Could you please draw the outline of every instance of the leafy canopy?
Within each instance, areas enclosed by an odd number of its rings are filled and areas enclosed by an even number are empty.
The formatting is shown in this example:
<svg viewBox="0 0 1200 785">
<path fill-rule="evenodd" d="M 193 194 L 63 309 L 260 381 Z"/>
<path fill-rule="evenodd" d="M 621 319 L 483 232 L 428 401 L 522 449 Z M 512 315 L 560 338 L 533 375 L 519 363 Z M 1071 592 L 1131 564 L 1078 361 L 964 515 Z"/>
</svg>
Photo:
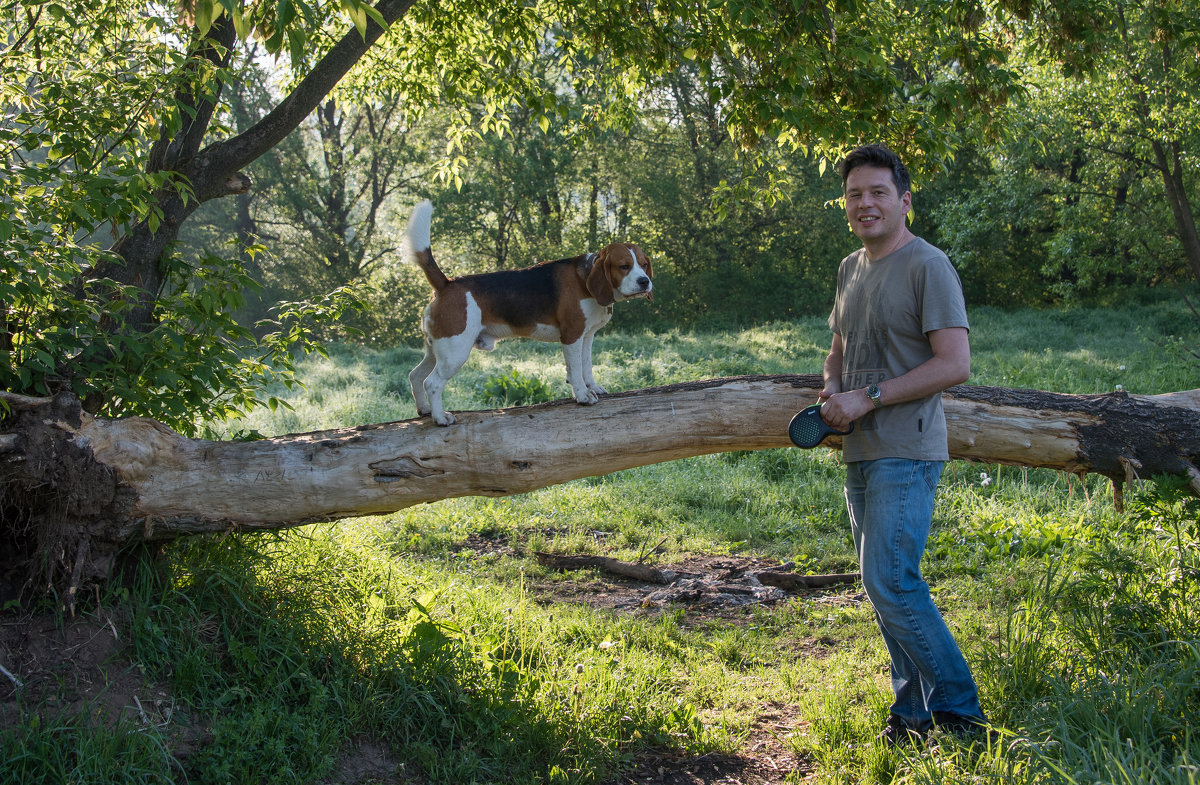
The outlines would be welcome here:
<svg viewBox="0 0 1200 785">
<path fill-rule="evenodd" d="M 768 139 L 828 159 L 856 142 L 884 138 L 903 152 L 917 170 L 936 166 L 967 139 L 989 132 L 989 113 L 1018 89 L 1000 37 L 969 0 L 864 3 L 856 0 L 731 0 L 727 2 L 584 0 L 412 3 L 408 0 L 246 3 L 239 0 L 195 0 L 176 7 L 136 0 L 18 0 L 0 8 L 7 37 L 0 49 L 0 303 L 0 342 L 6 351 L 0 381 L 7 389 L 39 395 L 69 389 L 106 414 L 146 413 L 187 431 L 195 414 L 228 415 L 261 402 L 259 391 L 279 373 L 289 382 L 291 351 L 315 349 L 314 322 L 336 318 L 354 299 L 338 290 L 323 303 L 289 308 L 255 334 L 231 318 L 250 283 L 241 260 L 210 255 L 186 264 L 173 243 L 197 201 L 231 193 L 195 178 L 237 160 L 233 174 L 297 126 L 308 110 L 332 91 L 347 99 L 385 94 L 412 107 L 446 105 L 461 112 L 448 133 L 441 171 L 451 179 L 467 164 L 462 141 L 474 134 L 507 128 L 517 108 L 544 132 L 570 115 L 574 96 L 587 92 L 592 115 L 577 118 L 578 128 L 627 123 L 681 65 L 697 70 L 731 135 L 750 156 Z M 232 132 L 223 87 L 240 78 L 236 54 L 252 39 L 287 66 L 269 131 Z M 530 71 L 531 53 L 552 54 L 555 67 Z M 391 30 L 374 46 L 375 36 L 387 21 Z"/>
</svg>

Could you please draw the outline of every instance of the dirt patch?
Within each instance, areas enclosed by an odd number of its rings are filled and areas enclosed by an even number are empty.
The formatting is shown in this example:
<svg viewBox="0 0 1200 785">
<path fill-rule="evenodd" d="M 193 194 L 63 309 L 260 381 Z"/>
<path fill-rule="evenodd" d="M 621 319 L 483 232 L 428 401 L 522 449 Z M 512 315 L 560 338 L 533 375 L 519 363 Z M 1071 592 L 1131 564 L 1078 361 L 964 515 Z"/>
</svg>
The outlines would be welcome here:
<svg viewBox="0 0 1200 785">
<path fill-rule="evenodd" d="M 796 755 L 788 741 L 789 737 L 803 726 L 794 708 L 785 704 L 766 702 L 753 722 L 742 752 L 737 754 L 709 753 L 697 756 L 685 756 L 651 750 L 639 753 L 625 770 L 603 785 L 742 785 L 782 785 L 795 774 L 802 782 L 812 773 L 812 762 Z"/>
<path fill-rule="evenodd" d="M 812 589 L 784 590 L 760 580 L 764 573 L 775 574 L 789 571 L 791 567 L 770 559 L 727 555 L 696 555 L 675 563 L 655 563 L 658 571 L 670 575 L 668 583 L 641 580 L 603 568 L 563 570 L 548 578 L 526 578 L 525 589 L 541 604 L 571 603 L 633 615 L 654 615 L 683 608 L 685 612 L 681 623 L 690 626 L 715 621 L 733 622 L 749 618 L 755 607 L 770 607 L 798 596 L 816 602 L 840 605 L 858 605 L 866 600 L 855 575 L 846 574 L 845 579 Z M 506 539 L 471 535 L 457 551 L 470 552 L 482 559 L 524 556 L 523 550 L 510 544 Z"/>
<path fill-rule="evenodd" d="M 631 612 L 654 613 L 673 607 L 685 607 L 691 610 L 717 611 L 773 604 L 787 598 L 786 592 L 758 584 L 748 576 L 778 567 L 775 561 L 750 558 L 715 556 L 697 556 L 678 563 L 654 565 L 674 578 L 669 584 L 640 581 L 600 570 L 572 571 L 569 580 L 534 581 L 529 585 L 546 602 L 577 602 L 592 607 Z"/>
<path fill-rule="evenodd" d="M 388 785 L 422 785 L 424 781 L 417 776 L 409 776 L 404 762 L 397 757 L 388 746 L 368 739 L 356 739 L 344 752 L 334 773 L 324 781 L 322 785 L 373 785 L 386 783 Z"/>
<path fill-rule="evenodd" d="M 764 585 L 754 577 L 759 573 L 782 569 L 776 561 L 750 557 L 698 555 L 676 563 L 654 565 L 674 577 L 669 585 L 634 579 L 600 569 L 568 570 L 548 579 L 526 579 L 525 588 L 540 604 L 578 603 L 592 608 L 633 615 L 656 615 L 683 609 L 680 623 L 688 627 L 719 623 L 746 623 L 754 618 L 754 608 L 769 608 L 799 595 L 814 603 L 832 606 L 857 606 L 867 601 L 859 583 L 851 581 L 803 591 L 785 591 Z M 618 774 L 603 785 L 777 785 L 812 778 L 813 762 L 796 753 L 789 739 L 805 727 L 796 706 L 767 700 L 752 721 L 741 750 L 736 754 L 713 753 L 691 756 L 660 750 L 642 751 Z M 502 538 L 472 536 L 462 546 L 482 558 L 510 557 L 523 555 Z M 824 658 L 834 641 L 812 638 L 802 641 L 796 655 L 808 658 Z"/>
<path fill-rule="evenodd" d="M 169 686 L 148 678 L 130 660 L 121 634 L 124 619 L 103 612 L 71 619 L 49 614 L 0 616 L 0 725 L 2 731 L 19 723 L 23 706 L 38 706 L 47 714 L 62 713 L 71 717 L 85 713 L 97 722 L 112 725 L 123 722 L 134 728 L 170 728 L 175 734 L 171 744 L 176 758 L 189 755 L 206 731 L 172 721 L 177 707 Z"/>
</svg>

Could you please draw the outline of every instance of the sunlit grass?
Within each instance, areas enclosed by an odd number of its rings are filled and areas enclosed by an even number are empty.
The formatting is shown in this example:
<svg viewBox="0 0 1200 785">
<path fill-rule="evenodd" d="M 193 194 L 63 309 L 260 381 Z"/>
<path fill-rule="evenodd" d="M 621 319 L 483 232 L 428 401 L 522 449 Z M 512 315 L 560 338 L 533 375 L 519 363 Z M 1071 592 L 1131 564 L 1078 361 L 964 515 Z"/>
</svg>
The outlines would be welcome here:
<svg viewBox="0 0 1200 785">
<path fill-rule="evenodd" d="M 511 497 L 454 499 L 379 516 L 269 535 L 189 538 L 143 569 L 137 581 L 102 602 L 129 608 L 125 630 L 139 669 L 171 686 L 180 707 L 173 727 L 98 727 L 83 716 L 29 721 L 21 734 L 0 734 L 0 749 L 21 785 L 64 781 L 149 782 L 321 782 L 354 738 L 383 743 L 413 781 L 571 783 L 615 781 L 615 772 L 648 746 L 688 754 L 741 751 L 765 704 L 789 707 L 796 726 L 773 732 L 802 761 L 810 780 L 823 783 L 1076 782 L 1196 783 L 1200 744 L 1194 718 L 1200 711 L 1196 511 L 1189 506 L 1140 517 L 1115 512 L 1108 479 L 956 461 L 946 466 L 924 571 L 980 682 L 985 709 L 1006 734 L 999 748 L 983 750 L 949 744 L 919 754 L 888 751 L 875 741 L 890 701 L 886 654 L 859 586 L 802 594 L 736 616 L 699 623 L 685 610 L 604 612 L 580 603 L 550 602 L 536 588 L 597 577 L 549 571 L 533 552 L 589 553 L 668 564 L 701 554 L 754 556 L 814 573 L 856 570 L 841 492 L 843 469 L 832 451 L 770 450 L 705 456 L 590 478 Z M 1159 341 L 1164 334 L 1200 344 L 1200 334 L 1176 309 L 1160 304 L 1103 312 L 973 312 L 974 383 L 1086 394 L 1118 389 L 1153 394 L 1199 386 L 1197 370 Z M 613 391 L 741 373 L 818 373 L 829 342 L 823 318 L 717 333 L 601 333 L 596 345 L 596 376 Z M 270 435 L 414 417 L 406 376 L 420 350 L 338 347 L 302 366 L 307 389 L 288 395 L 292 410 L 258 411 L 224 431 Z M 473 358 L 447 389 L 449 408 L 482 408 L 486 380 L 516 370 L 568 396 L 558 347 L 513 341 Z M 171 734 L 190 724 L 209 734 L 190 757 L 171 758 Z M 465 547 L 472 538 L 496 544 L 493 554 Z"/>
<path fill-rule="evenodd" d="M 1124 390 L 1136 394 L 1156 394 L 1200 387 L 1200 372 L 1182 347 L 1200 345 L 1197 328 L 1181 302 L 1168 301 L 1122 309 L 1079 309 L 1063 311 L 1005 311 L 989 307 L 971 310 L 972 384 L 1087 394 Z M 723 376 L 784 373 L 819 374 L 831 339 L 823 317 L 804 320 L 715 333 L 670 331 L 621 333 L 611 327 L 597 335 L 594 354 L 595 377 L 612 392 Z M 301 364 L 305 389 L 292 393 L 282 388 L 271 391 L 294 409 L 256 410 L 244 419 L 215 427 L 218 433 L 256 432 L 267 435 L 392 421 L 416 416 L 407 377 L 422 355 L 419 347 L 399 346 L 388 349 L 335 346 L 329 359 L 314 356 Z M 476 352 L 445 389 L 447 409 L 487 408 L 482 390 L 488 379 L 514 371 L 543 381 L 555 398 L 571 397 L 560 348 L 553 344 L 515 340 L 501 342 L 493 352 Z"/>
</svg>

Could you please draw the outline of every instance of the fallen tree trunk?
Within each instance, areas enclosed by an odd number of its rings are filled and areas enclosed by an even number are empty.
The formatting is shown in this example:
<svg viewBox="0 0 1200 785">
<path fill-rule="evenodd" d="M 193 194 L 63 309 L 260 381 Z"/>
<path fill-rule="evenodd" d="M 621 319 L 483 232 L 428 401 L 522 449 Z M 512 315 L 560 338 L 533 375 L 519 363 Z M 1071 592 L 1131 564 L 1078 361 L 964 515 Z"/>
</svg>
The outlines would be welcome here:
<svg viewBox="0 0 1200 785">
<path fill-rule="evenodd" d="M 787 425 L 794 412 L 814 401 L 822 380 L 816 375 L 786 375 L 716 379 L 610 394 L 592 408 L 565 401 L 512 409 L 456 413 L 457 424 L 443 429 L 427 418 L 284 436 L 253 442 L 218 442 L 185 438 L 144 417 L 108 420 L 89 417 L 71 397 L 36 399 L 0 393 L 10 410 L 0 429 L 0 508 L 4 532 L 0 568 L 28 572 L 34 564 L 50 574 L 38 577 L 74 590 L 82 582 L 106 578 L 118 550 L 134 543 L 163 541 L 198 533 L 284 528 L 312 522 L 391 512 L 417 504 L 466 495 L 502 496 L 644 465 L 717 452 L 788 447 Z M 1106 475 L 1116 481 L 1162 474 L 1184 475 L 1200 495 L 1200 389 L 1159 396 L 1061 394 L 1030 390 L 961 386 L 945 393 L 951 455 L 960 459 Z"/>
</svg>

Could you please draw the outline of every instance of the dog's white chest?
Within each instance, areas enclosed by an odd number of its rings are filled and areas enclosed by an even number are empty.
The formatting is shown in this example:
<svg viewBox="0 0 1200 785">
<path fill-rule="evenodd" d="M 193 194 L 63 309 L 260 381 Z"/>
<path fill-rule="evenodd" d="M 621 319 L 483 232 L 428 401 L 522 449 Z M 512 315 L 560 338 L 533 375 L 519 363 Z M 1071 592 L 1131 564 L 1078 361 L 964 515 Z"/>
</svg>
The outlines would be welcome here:
<svg viewBox="0 0 1200 785">
<path fill-rule="evenodd" d="M 601 306 L 595 299 L 589 298 L 581 301 L 580 306 L 583 311 L 587 328 L 590 330 L 598 329 L 606 325 L 612 319 L 612 306 Z"/>
</svg>

